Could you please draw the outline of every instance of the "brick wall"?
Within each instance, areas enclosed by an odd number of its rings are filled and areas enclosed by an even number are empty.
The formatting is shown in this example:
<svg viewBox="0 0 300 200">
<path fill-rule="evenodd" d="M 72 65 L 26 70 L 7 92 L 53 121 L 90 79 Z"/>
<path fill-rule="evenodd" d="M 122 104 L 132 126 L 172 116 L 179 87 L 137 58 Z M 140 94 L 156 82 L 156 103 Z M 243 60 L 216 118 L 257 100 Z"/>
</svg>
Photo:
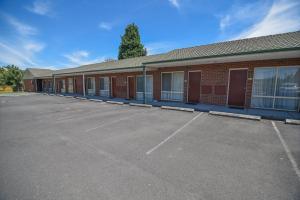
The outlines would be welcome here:
<svg viewBox="0 0 300 200">
<path fill-rule="evenodd" d="M 27 92 L 35 92 L 36 91 L 35 86 L 35 80 L 23 80 L 24 86 L 24 91 Z"/>
<path fill-rule="evenodd" d="M 188 86 L 188 71 L 201 71 L 200 103 L 210 104 L 225 105 L 227 104 L 227 96 L 229 72 L 229 69 L 246 68 L 248 71 L 245 99 L 245 107 L 249 107 L 251 103 L 252 85 L 252 77 L 255 67 L 282 66 L 300 65 L 300 58 L 295 59 L 289 59 L 273 60 L 257 61 L 241 62 L 217 64 L 196 65 L 192 66 L 185 66 L 165 68 L 159 68 L 152 71 L 148 71 L 147 75 L 153 75 L 153 96 L 155 100 L 160 100 L 161 90 L 161 72 L 184 71 L 184 103 L 188 100 L 187 94 Z M 127 89 L 127 77 L 132 75 L 136 79 L 136 75 L 142 75 L 142 72 L 129 72 L 127 73 L 113 73 L 90 75 L 86 75 L 86 77 L 95 77 L 96 95 L 99 95 L 99 88 L 100 84 L 99 78 L 106 76 L 111 80 L 112 76 L 116 77 L 116 84 L 115 93 L 118 98 L 128 98 Z M 74 76 L 76 82 L 76 87 L 74 84 L 74 93 L 83 94 L 83 88 L 82 75 Z M 30 89 L 34 87 L 29 84 L 31 80 L 24 80 L 25 87 Z M 68 91 L 67 78 L 72 76 L 57 78 L 57 82 L 62 78 L 66 80 L 66 90 Z"/>
</svg>

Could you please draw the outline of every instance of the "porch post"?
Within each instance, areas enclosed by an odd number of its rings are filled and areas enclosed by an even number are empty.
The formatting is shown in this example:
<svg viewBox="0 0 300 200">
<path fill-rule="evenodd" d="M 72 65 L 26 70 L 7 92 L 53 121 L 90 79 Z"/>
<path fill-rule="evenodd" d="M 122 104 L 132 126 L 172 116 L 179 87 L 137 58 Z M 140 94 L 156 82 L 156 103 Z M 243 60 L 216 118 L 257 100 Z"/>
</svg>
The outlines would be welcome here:
<svg viewBox="0 0 300 200">
<path fill-rule="evenodd" d="M 146 104 L 146 68 L 147 67 L 143 66 L 143 75 L 144 83 L 144 87 L 143 90 L 144 88 L 143 94 L 144 104 Z"/>
<path fill-rule="evenodd" d="M 83 96 L 85 97 L 86 96 L 85 93 L 85 74 L 83 72 Z"/>
<path fill-rule="evenodd" d="M 35 92 L 37 93 L 38 92 L 37 85 L 37 79 L 35 79 Z"/>
<path fill-rule="evenodd" d="M 52 90 L 55 95 L 56 93 L 56 82 L 55 77 L 53 74 L 53 79 Z"/>
</svg>

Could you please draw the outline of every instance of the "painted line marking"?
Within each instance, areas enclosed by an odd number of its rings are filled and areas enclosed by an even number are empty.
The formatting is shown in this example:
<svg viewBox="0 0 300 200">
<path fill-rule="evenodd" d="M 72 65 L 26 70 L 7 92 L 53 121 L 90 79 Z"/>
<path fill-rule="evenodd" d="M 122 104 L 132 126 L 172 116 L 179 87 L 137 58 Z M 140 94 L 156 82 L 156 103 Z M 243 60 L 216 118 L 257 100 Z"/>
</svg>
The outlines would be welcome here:
<svg viewBox="0 0 300 200">
<path fill-rule="evenodd" d="M 288 146 L 282 136 L 274 121 L 271 121 L 274 129 L 281 142 L 282 146 L 283 146 L 286 153 L 290 161 L 295 172 L 298 177 L 298 178 L 300 182 L 300 171 L 298 167 L 297 163 L 294 158 Z"/>
<path fill-rule="evenodd" d="M 157 145 L 153 147 L 153 148 L 146 152 L 147 155 L 151 155 L 150 154 L 161 146 L 173 137 L 178 133 L 183 130 L 183 129 L 189 125 L 200 116 L 204 113 L 202 112 L 201 112 L 189 121 L 186 123 L 181 127 L 175 131 L 169 136 Z"/>
</svg>

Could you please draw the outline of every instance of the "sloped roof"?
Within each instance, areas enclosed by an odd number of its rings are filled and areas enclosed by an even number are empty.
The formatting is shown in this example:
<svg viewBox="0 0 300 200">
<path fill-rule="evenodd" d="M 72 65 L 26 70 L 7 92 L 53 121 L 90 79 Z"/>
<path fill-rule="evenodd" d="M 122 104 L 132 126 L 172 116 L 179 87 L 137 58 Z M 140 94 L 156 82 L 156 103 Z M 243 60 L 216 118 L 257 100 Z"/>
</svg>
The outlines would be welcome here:
<svg viewBox="0 0 300 200">
<path fill-rule="evenodd" d="M 51 77 L 53 72 L 55 71 L 53 70 L 48 69 L 34 68 L 27 68 L 24 73 L 24 79 L 29 79 L 43 77 Z"/>
<path fill-rule="evenodd" d="M 173 61 L 189 59 L 217 57 L 226 56 L 230 56 L 247 54 L 267 52 L 280 51 L 297 49 L 300 50 L 300 31 L 295 31 L 297 32 L 292 32 L 280 34 L 258 37 L 229 41 L 217 43 L 206 45 L 197 46 L 188 48 L 176 49 L 167 53 L 158 61 L 151 61 L 145 63 L 156 63 Z"/>
<path fill-rule="evenodd" d="M 296 50 L 300 50 L 300 31 L 286 33 L 273 35 L 243 39 L 223 42 L 186 48 L 176 49 L 166 53 L 154 55 L 138 57 L 120 60 L 110 61 L 92 64 L 84 65 L 78 67 L 59 70 L 54 71 L 50 70 L 42 69 L 29 68 L 30 73 L 35 77 L 40 77 L 63 74 L 97 71 L 104 71 L 133 68 L 141 67 L 148 64 L 166 62 L 170 62 L 182 60 L 209 58 L 227 56 L 232 56 L 259 53 L 279 51 Z"/>
<path fill-rule="evenodd" d="M 158 54 L 156 55 L 144 56 L 119 60 L 116 60 L 99 63 L 84 65 L 80 66 L 80 67 L 64 69 L 55 71 L 54 74 L 77 73 L 76 72 L 80 73 L 81 72 L 98 71 L 113 70 L 117 69 L 130 68 L 142 67 L 142 64 L 145 62 L 156 61 L 160 60 L 163 55 L 164 54 Z"/>
</svg>

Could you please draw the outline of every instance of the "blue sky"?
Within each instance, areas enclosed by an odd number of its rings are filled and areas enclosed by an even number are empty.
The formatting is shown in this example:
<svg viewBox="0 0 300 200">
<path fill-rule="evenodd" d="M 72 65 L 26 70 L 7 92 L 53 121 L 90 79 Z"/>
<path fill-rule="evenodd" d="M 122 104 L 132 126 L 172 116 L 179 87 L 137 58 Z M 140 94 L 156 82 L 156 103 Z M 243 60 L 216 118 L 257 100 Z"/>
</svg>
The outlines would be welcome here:
<svg viewBox="0 0 300 200">
<path fill-rule="evenodd" d="M 229 0 L 225 1 L 213 0 L 131 0 L 124 1 L 118 0 L 101 0 L 83 0 L 79 1 L 65 0 L 0 0 L 0 65 L 15 64 L 22 68 L 31 67 L 50 68 L 57 69 L 77 66 L 89 63 L 100 62 L 108 58 L 117 58 L 120 37 L 123 33 L 127 24 L 134 22 L 139 26 L 142 41 L 150 54 L 162 53 L 177 48 L 187 47 L 227 40 L 252 37 L 279 33 L 300 30 L 300 0 L 273 0 L 247 1 Z"/>
</svg>

